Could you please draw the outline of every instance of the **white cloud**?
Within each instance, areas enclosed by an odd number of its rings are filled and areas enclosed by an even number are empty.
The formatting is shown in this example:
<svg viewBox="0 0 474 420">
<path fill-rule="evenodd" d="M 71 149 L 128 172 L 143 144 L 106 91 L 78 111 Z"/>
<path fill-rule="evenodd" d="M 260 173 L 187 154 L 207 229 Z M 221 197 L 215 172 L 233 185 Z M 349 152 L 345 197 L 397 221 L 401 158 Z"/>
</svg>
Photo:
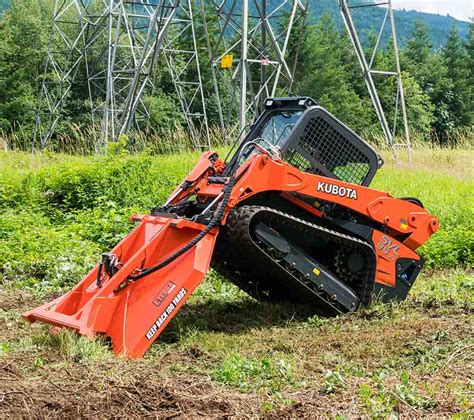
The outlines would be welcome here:
<svg viewBox="0 0 474 420">
<path fill-rule="evenodd" d="M 392 0 L 393 7 L 397 9 L 416 10 L 431 13 L 437 13 L 443 15 L 449 15 L 459 19 L 467 21 L 474 16 L 474 0 L 436 0 Z"/>
</svg>

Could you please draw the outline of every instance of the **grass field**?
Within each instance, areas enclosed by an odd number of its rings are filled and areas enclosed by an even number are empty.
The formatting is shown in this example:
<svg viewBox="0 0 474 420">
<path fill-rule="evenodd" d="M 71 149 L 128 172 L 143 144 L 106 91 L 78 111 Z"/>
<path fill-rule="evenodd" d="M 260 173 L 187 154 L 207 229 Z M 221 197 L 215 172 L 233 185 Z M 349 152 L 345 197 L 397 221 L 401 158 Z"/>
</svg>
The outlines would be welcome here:
<svg viewBox="0 0 474 420">
<path fill-rule="evenodd" d="M 51 337 L 46 326 L 22 321 L 19 314 L 72 286 L 95 264 L 99 254 L 115 243 L 132 228 L 127 215 L 160 204 L 197 159 L 195 154 L 159 157 L 145 156 L 123 156 L 92 158 L 52 155 L 0 154 L 0 376 L 0 416 L 20 417 L 71 416 L 266 416 L 270 417 L 331 416 L 472 417 L 474 401 L 474 276 L 473 267 L 474 152 L 466 150 L 423 149 L 415 151 L 413 167 L 387 162 L 372 185 L 398 196 L 417 196 L 441 222 L 441 230 L 421 250 L 427 265 L 406 302 L 387 305 L 376 304 L 349 315 L 328 319 L 313 316 L 308 308 L 257 302 L 212 272 L 141 361 L 127 361 L 113 356 L 101 340 L 90 341 L 66 331 Z"/>
</svg>

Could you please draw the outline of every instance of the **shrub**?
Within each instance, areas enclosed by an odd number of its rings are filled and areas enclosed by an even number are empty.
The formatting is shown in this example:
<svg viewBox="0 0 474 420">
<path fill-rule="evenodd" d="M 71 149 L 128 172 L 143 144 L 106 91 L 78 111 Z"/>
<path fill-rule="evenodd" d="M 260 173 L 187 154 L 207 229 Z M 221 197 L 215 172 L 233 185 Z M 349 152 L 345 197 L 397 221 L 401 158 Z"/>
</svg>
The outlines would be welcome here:
<svg viewBox="0 0 474 420">
<path fill-rule="evenodd" d="M 54 290 L 74 285 L 95 265 L 100 249 L 96 243 L 86 240 L 63 225 L 55 226 L 45 217 L 39 214 L 30 213 L 26 211 L 17 213 L 13 211 L 9 211 L 0 218 L 0 271 L 3 275 L 2 283 L 20 287 L 32 288 L 38 290 Z"/>
</svg>

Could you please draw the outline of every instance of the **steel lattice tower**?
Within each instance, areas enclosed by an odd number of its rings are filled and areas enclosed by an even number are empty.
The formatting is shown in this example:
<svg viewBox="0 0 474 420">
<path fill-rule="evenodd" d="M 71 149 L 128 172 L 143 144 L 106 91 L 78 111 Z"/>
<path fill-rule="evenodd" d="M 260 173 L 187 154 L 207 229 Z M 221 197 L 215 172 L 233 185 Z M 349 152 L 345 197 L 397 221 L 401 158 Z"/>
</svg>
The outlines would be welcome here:
<svg viewBox="0 0 474 420">
<path fill-rule="evenodd" d="M 396 147 L 403 147 L 407 149 L 408 159 L 411 164 L 411 145 L 401 67 L 400 63 L 396 27 L 391 0 L 374 3 L 351 2 L 347 0 L 339 0 L 341 13 L 347 30 L 354 47 L 368 90 L 387 143 L 391 149 L 395 160 L 397 160 Z M 385 7 L 385 13 L 380 26 L 375 44 L 369 57 L 367 57 L 361 42 L 353 17 L 354 11 L 358 10 L 362 11 L 366 8 Z M 396 82 L 394 95 L 395 99 L 392 111 L 387 106 L 383 107 L 377 88 L 377 78 L 394 78 Z M 376 68 L 376 55 L 380 48 L 381 42 L 384 35 L 391 38 L 394 64 L 394 68 Z M 397 129 L 400 107 L 403 131 L 402 142 L 397 142 Z M 391 111 L 393 121 L 389 121 L 387 111 Z"/>
<path fill-rule="evenodd" d="M 88 4 L 81 1 L 63 1 L 55 0 L 53 16 L 48 43 L 48 48 L 39 100 L 39 105 L 36 120 L 36 127 L 33 142 L 33 150 L 39 146 L 42 150 L 49 141 L 62 114 L 65 100 L 69 96 L 73 82 L 86 54 L 87 32 L 90 25 L 99 22 L 87 21 L 82 17 L 89 14 Z M 90 95 L 88 100 L 92 101 Z M 86 65 L 86 73 L 88 69 Z"/>
<path fill-rule="evenodd" d="M 87 80 L 82 99 L 91 108 L 91 125 L 97 128 L 97 151 L 102 150 L 110 139 L 116 140 L 147 116 L 147 109 L 142 100 L 144 94 L 153 84 L 153 69 L 160 52 L 166 51 L 165 58 L 194 146 L 200 148 L 210 148 L 209 131 L 195 28 L 196 17 L 190 0 L 56 0 L 37 117 L 34 147 L 46 147 L 64 113 L 66 103 L 78 79 Z M 288 45 L 291 34 L 299 20 L 304 20 L 307 14 L 307 4 L 299 0 L 283 0 L 269 2 L 265 0 L 212 0 L 206 4 L 213 6 L 219 30 L 218 39 L 210 39 L 208 23 L 209 19 L 204 0 L 199 2 L 210 63 L 212 79 L 222 131 L 227 138 L 238 128 L 242 133 L 259 113 L 264 99 L 278 94 L 290 94 L 298 52 L 293 63 L 288 63 Z M 406 146 L 410 157 L 411 149 L 394 17 L 391 2 L 349 4 L 349 0 L 339 0 L 342 16 L 363 72 L 366 83 L 385 137 L 396 159 L 395 147 Z M 367 58 L 352 17 L 354 9 L 385 6 L 386 11 L 371 57 Z M 395 77 L 396 87 L 393 120 L 389 122 L 377 91 L 377 77 Z M 375 57 L 388 27 L 393 45 L 395 69 L 375 69 Z M 395 142 L 399 107 L 401 111 L 404 133 L 404 144 Z"/>
<path fill-rule="evenodd" d="M 297 21 L 306 17 L 307 5 L 298 0 L 269 1 L 265 0 L 225 0 L 220 2 L 213 1 L 220 30 L 218 39 L 209 41 L 210 56 L 215 93 L 217 97 L 222 129 L 229 135 L 237 128 L 243 132 L 248 123 L 252 123 L 261 110 L 262 103 L 268 97 L 275 96 L 278 88 L 283 88 L 287 94 L 293 80 L 293 67 L 288 61 L 287 49 L 290 36 Z M 231 99 L 224 102 L 221 90 L 228 81 L 231 85 Z M 238 124 L 234 124 L 237 116 Z"/>
<path fill-rule="evenodd" d="M 166 48 L 170 55 L 167 59 L 180 102 L 184 111 L 188 126 L 193 128 L 192 134 L 195 145 L 203 135 L 205 147 L 210 146 L 205 109 L 191 6 L 192 1 L 164 0 L 55 0 L 54 14 L 50 34 L 48 50 L 37 116 L 34 147 L 46 147 L 64 115 L 65 106 L 80 72 L 83 79 L 87 80 L 87 102 L 91 111 L 91 121 L 97 135 L 96 146 L 98 151 L 102 150 L 110 140 L 116 140 L 147 116 L 147 108 L 143 102 L 143 95 L 153 87 L 153 67 L 164 48 L 167 33 L 172 26 L 179 26 L 181 34 L 189 32 L 191 41 L 190 51 L 180 51 L 170 40 L 166 41 Z M 177 54 L 188 54 L 189 64 L 186 69 L 177 70 L 171 61 Z M 186 83 L 198 90 L 200 95 L 189 93 L 190 89 L 183 87 Z M 189 71 L 190 67 L 198 73 L 197 80 L 189 80 L 196 75 Z"/>
<path fill-rule="evenodd" d="M 173 21 L 172 27 L 167 36 L 164 48 L 164 54 L 167 64 L 186 122 L 194 147 L 198 149 L 210 149 L 211 146 L 201 71 L 201 66 L 199 58 L 199 46 L 196 38 L 195 19 L 192 0 L 181 0 Z M 176 46 L 184 44 L 184 48 Z"/>
<path fill-rule="evenodd" d="M 166 35 L 176 11 L 176 0 L 160 1 L 125 1 L 107 0 L 108 5 L 104 12 L 104 28 L 107 34 L 107 47 L 101 49 L 89 78 L 90 90 L 97 92 L 97 100 L 93 107 L 94 124 L 101 120 L 102 131 L 105 135 L 104 140 L 106 146 L 109 139 L 115 140 L 128 131 L 134 122 L 139 122 L 140 117 L 147 116 L 147 110 L 141 100 L 144 92 L 151 83 L 153 67 L 157 60 Z"/>
</svg>

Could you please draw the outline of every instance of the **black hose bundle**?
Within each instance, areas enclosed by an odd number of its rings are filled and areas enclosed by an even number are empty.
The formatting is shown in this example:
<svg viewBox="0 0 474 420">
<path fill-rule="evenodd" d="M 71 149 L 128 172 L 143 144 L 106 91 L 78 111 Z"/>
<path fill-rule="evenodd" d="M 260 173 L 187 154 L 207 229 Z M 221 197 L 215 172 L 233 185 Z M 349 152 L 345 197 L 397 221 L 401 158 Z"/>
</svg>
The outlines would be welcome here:
<svg viewBox="0 0 474 420">
<path fill-rule="evenodd" d="M 235 182 L 235 176 L 232 174 L 226 187 L 225 188 L 225 192 L 222 200 L 217 210 L 209 223 L 204 230 L 203 230 L 194 238 L 188 243 L 173 254 L 157 265 L 144 270 L 138 274 L 129 276 L 127 280 L 136 281 L 165 267 L 189 250 L 199 242 L 216 226 L 220 223 L 224 215 L 225 209 L 230 199 L 232 190 Z"/>
</svg>

